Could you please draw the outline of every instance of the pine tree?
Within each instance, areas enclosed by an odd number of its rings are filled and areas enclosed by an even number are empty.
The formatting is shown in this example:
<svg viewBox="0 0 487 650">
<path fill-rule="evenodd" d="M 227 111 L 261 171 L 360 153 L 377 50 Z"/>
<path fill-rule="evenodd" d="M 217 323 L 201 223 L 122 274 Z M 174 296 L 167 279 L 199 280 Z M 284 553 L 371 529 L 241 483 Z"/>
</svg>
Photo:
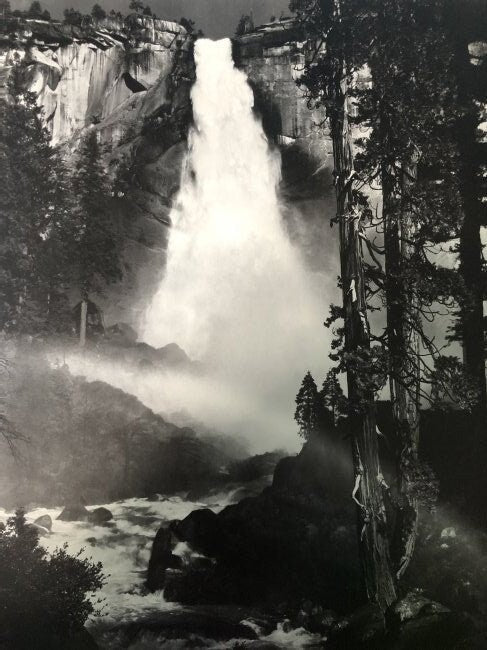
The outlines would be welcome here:
<svg viewBox="0 0 487 650">
<path fill-rule="evenodd" d="M 59 153 L 51 146 L 49 133 L 42 121 L 42 110 L 37 104 L 35 94 L 25 90 L 24 67 L 18 59 L 13 66 L 8 83 L 9 99 L 0 101 L 0 117 L 2 124 L 0 139 L 0 161 L 2 173 L 2 189 L 0 196 L 0 297 L 2 304 L 0 327 L 15 333 L 38 333 L 46 329 L 49 318 L 49 302 L 53 303 L 54 297 L 61 294 L 65 269 L 63 236 L 61 232 L 67 222 L 69 192 L 66 184 L 67 174 Z"/>
<path fill-rule="evenodd" d="M 327 374 L 321 388 L 320 395 L 323 406 L 332 414 L 334 424 L 336 425 L 343 410 L 344 396 L 343 391 L 338 380 L 336 369 L 331 369 Z"/>
<path fill-rule="evenodd" d="M 317 433 L 320 421 L 319 404 L 319 393 L 314 379 L 309 371 L 308 371 L 303 380 L 300 388 L 296 397 L 296 409 L 294 418 L 299 427 L 299 435 L 308 440 Z"/>
<path fill-rule="evenodd" d="M 94 4 L 91 11 L 91 15 L 93 19 L 97 20 L 101 20 L 105 18 L 106 18 L 106 11 L 98 4 Z"/>
<path fill-rule="evenodd" d="M 96 130 L 92 128 L 82 141 L 78 154 L 73 183 L 73 188 L 77 203 L 76 210 L 78 220 L 76 238 L 76 283 L 81 296 L 80 345 L 85 345 L 88 298 L 92 294 L 101 292 L 105 285 L 120 279 L 121 275 L 120 250 L 120 234 L 112 210 L 112 194 L 109 178 L 103 166 Z"/>
</svg>

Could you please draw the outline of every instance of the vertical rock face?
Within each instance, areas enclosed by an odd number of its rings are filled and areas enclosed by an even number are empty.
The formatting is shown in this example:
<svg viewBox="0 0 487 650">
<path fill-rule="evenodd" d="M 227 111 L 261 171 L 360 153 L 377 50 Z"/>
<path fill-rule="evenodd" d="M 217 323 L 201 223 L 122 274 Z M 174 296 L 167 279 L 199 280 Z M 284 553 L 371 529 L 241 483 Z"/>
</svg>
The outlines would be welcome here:
<svg viewBox="0 0 487 650">
<path fill-rule="evenodd" d="M 311 53 L 311 46 L 307 43 L 301 30 L 291 18 L 264 25 L 235 39 L 234 44 L 235 60 L 246 73 L 254 91 L 256 112 L 262 116 L 264 128 L 269 138 L 279 147 L 282 158 L 282 177 L 281 192 L 285 203 L 284 214 L 290 234 L 302 249 L 309 264 L 314 268 L 332 272 L 336 243 L 330 237 L 326 225 L 335 212 L 335 198 L 333 184 L 333 156 L 331 140 L 327 135 L 324 110 L 310 110 L 304 91 L 299 87 L 298 82 L 306 61 Z"/>
<path fill-rule="evenodd" d="M 71 139 L 76 132 L 90 124 L 101 121 L 110 115 L 135 93 L 148 89 L 170 74 L 176 57 L 182 50 L 188 51 L 190 39 L 185 29 L 177 23 L 153 19 L 149 17 L 132 15 L 123 20 L 105 19 L 83 28 L 58 23 L 36 20 L 28 20 L 11 24 L 0 46 L 4 71 L 3 80 L 16 55 L 23 59 L 27 67 L 27 78 L 30 88 L 36 93 L 43 108 L 55 144 Z"/>
<path fill-rule="evenodd" d="M 119 198 L 121 226 L 124 234 L 123 267 L 125 276 L 119 284 L 108 287 L 102 296 L 92 297 L 104 313 L 105 325 L 124 320 L 136 329 L 148 299 L 155 288 L 164 265 L 171 201 L 178 188 L 181 166 L 185 151 L 185 138 L 191 115 L 189 92 L 194 76 L 192 49 L 193 41 L 181 24 L 133 15 L 123 19 L 105 19 L 81 28 L 53 22 L 34 20 L 11 20 L 0 37 L 0 94 L 5 95 L 8 73 L 16 58 L 23 60 L 26 83 L 37 95 L 54 144 L 60 144 L 69 160 L 76 150 L 78 142 L 88 128 L 96 128 L 104 151 L 106 167 L 114 179 L 124 172 L 126 189 Z M 73 294 L 73 303 L 79 299 Z"/>
</svg>

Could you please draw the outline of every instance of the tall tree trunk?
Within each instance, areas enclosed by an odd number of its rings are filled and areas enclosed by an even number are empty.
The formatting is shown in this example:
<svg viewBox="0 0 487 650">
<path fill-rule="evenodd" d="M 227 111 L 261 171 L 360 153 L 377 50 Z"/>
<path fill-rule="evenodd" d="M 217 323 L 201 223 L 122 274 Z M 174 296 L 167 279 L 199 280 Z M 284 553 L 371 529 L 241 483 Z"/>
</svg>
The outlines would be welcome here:
<svg viewBox="0 0 487 650">
<path fill-rule="evenodd" d="M 82 299 L 80 307 L 80 336 L 79 343 L 80 347 L 84 347 L 86 343 L 86 337 L 87 315 L 87 311 L 88 305 L 86 299 Z"/>
<path fill-rule="evenodd" d="M 486 353 L 485 343 L 483 302 L 485 295 L 485 280 L 483 276 L 483 261 L 480 229 L 485 216 L 485 207 L 482 203 L 482 189 L 480 185 L 481 166 L 486 156 L 485 151 L 486 145 L 477 142 L 477 128 L 480 121 L 473 97 L 476 76 L 472 74 L 467 42 L 458 43 L 456 55 L 456 68 L 461 97 L 472 105 L 467 108 L 467 114 L 462 117 L 457 125 L 457 138 L 460 154 L 459 180 L 464 214 L 464 218 L 460 234 L 460 244 L 459 248 L 460 270 L 467 294 L 460 307 L 460 314 L 464 362 L 466 371 L 474 381 L 478 392 L 475 408 L 475 414 L 481 426 L 485 423 L 487 412 Z"/>
<path fill-rule="evenodd" d="M 396 443 L 396 459 L 398 494 L 398 504 L 391 550 L 398 580 L 409 564 L 414 550 L 418 523 L 418 503 L 415 494 L 415 469 L 418 457 L 420 398 L 419 334 L 420 320 L 414 275 L 414 224 L 408 204 L 408 189 L 416 180 L 416 163 L 412 161 L 402 166 L 399 187 L 396 187 L 394 171 L 384 165 L 382 176 L 384 236 L 386 271 L 387 335 L 388 340 L 390 393 Z"/>
<path fill-rule="evenodd" d="M 347 370 L 348 395 L 354 410 L 348 421 L 351 429 L 355 482 L 353 497 L 357 504 L 359 544 L 366 593 L 369 600 L 378 603 L 384 611 L 396 599 L 395 582 L 392 574 L 383 493 L 383 482 L 380 466 L 373 390 L 363 387 L 355 365 L 349 362 Z M 343 292 L 345 351 L 352 354 L 367 353 L 370 347 L 370 339 L 366 303 L 362 251 L 359 233 L 360 215 L 354 213 L 350 179 L 353 172 L 351 137 L 348 118 L 347 93 L 344 69 L 338 68 L 333 84 L 332 92 L 335 100 L 335 108 L 330 117 L 334 156 L 337 202 L 337 215 L 339 222 L 341 273 Z"/>
<path fill-rule="evenodd" d="M 472 471 L 464 488 L 467 495 L 467 506 L 474 518 L 485 526 L 486 520 L 485 510 L 478 496 L 486 492 L 487 482 L 485 467 L 487 460 L 487 440 L 486 429 L 487 413 L 486 350 L 483 300 L 486 296 L 486 282 L 481 237 L 481 226 L 487 224 L 487 206 L 482 200 L 485 189 L 482 169 L 487 163 L 487 144 L 478 141 L 477 128 L 481 120 L 479 106 L 487 100 L 486 60 L 480 65 L 471 65 L 469 43 L 485 40 L 484 26 L 487 13 L 485 3 L 462 3 L 457 0 L 450 5 L 451 13 L 447 16 L 454 53 L 453 61 L 458 88 L 458 97 L 460 113 L 456 126 L 456 134 L 459 152 L 458 177 L 463 210 L 463 221 L 460 234 L 459 255 L 459 269 L 464 285 L 464 295 L 459 298 L 459 315 L 464 367 L 467 374 L 474 383 L 476 389 L 470 438 L 465 444 L 471 451 Z"/>
</svg>

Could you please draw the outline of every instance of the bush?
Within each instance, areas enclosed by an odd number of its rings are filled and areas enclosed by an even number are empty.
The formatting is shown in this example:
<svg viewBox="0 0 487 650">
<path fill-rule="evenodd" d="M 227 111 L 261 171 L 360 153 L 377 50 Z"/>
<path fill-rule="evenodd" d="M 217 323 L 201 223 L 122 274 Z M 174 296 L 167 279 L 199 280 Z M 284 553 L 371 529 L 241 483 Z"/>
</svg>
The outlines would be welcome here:
<svg viewBox="0 0 487 650">
<path fill-rule="evenodd" d="M 92 598 L 105 582 L 100 563 L 94 564 L 88 559 L 81 559 L 80 554 L 71 557 L 66 551 L 66 545 L 50 554 L 38 544 L 38 534 L 35 528 L 26 524 L 24 512 L 19 509 L 0 530 L 0 647 L 22 649 L 56 647 L 72 636 L 80 632 L 89 616 L 98 613 L 97 607 L 102 601 Z"/>
</svg>

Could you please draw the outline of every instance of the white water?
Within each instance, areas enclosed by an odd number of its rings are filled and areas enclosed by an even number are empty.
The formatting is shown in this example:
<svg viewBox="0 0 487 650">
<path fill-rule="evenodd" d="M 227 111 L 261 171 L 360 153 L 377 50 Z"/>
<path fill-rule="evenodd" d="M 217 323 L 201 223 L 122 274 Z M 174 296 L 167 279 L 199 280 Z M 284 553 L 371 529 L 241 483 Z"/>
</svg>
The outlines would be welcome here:
<svg viewBox="0 0 487 650">
<path fill-rule="evenodd" d="M 194 358 L 202 360 L 207 371 L 206 380 L 185 390 L 174 386 L 174 402 L 184 393 L 185 408 L 201 419 L 201 411 L 209 410 L 209 425 L 221 425 L 218 415 L 240 403 L 234 424 L 255 442 L 269 437 L 268 447 L 278 445 L 296 446 L 296 434 L 292 416 L 295 395 L 306 370 L 311 369 L 320 380 L 327 354 L 326 332 L 322 325 L 325 315 L 325 283 L 322 278 L 306 269 L 298 251 L 292 246 L 283 225 L 278 193 L 280 162 L 278 153 L 270 149 L 260 122 L 253 114 L 253 94 L 244 74 L 233 66 L 230 40 L 212 41 L 201 39 L 195 45 L 197 79 L 192 91 L 195 126 L 189 137 L 189 151 L 178 199 L 171 216 L 173 222 L 165 274 L 147 312 L 141 338 L 156 347 L 175 341 Z M 207 410 L 201 402 L 212 402 Z"/>
<path fill-rule="evenodd" d="M 162 522 L 185 518 L 194 509 L 208 507 L 217 512 L 234 501 L 233 492 L 216 495 L 204 503 L 189 501 L 177 496 L 166 498 L 161 497 L 159 501 L 133 498 L 104 505 L 113 513 L 113 521 L 107 526 L 97 526 L 84 522 L 67 522 L 56 520 L 62 508 L 38 508 L 27 513 L 27 521 L 32 522 L 41 515 L 49 514 L 53 520 L 52 533 L 40 538 L 40 544 L 50 552 L 66 543 L 68 553 L 75 555 L 82 550 L 82 556 L 102 563 L 107 582 L 99 594 L 104 600 L 102 616 L 89 620 L 88 625 L 102 648 L 113 650 L 120 648 L 115 630 L 118 626 L 146 618 L 157 619 L 157 612 L 180 610 L 182 605 L 165 601 L 162 591 L 148 593 L 144 586 L 150 553 L 155 533 Z M 253 621 L 241 621 L 253 628 L 262 639 L 270 641 L 282 648 L 322 647 L 315 645 L 321 639 L 300 629 L 284 631 L 281 624 L 270 635 L 264 636 Z M 130 645 L 131 650 L 147 650 L 157 648 L 166 648 L 171 650 L 195 647 L 193 639 L 168 640 L 149 637 L 146 641 L 143 636 Z M 227 642 L 217 642 L 207 639 L 204 647 L 216 649 L 233 649 L 238 640 L 242 647 L 252 648 L 254 642 L 234 639 Z M 181 544 L 173 551 L 183 557 L 187 554 L 195 554 L 186 544 Z M 0 508 L 0 522 L 4 522 L 12 514 Z"/>
</svg>

